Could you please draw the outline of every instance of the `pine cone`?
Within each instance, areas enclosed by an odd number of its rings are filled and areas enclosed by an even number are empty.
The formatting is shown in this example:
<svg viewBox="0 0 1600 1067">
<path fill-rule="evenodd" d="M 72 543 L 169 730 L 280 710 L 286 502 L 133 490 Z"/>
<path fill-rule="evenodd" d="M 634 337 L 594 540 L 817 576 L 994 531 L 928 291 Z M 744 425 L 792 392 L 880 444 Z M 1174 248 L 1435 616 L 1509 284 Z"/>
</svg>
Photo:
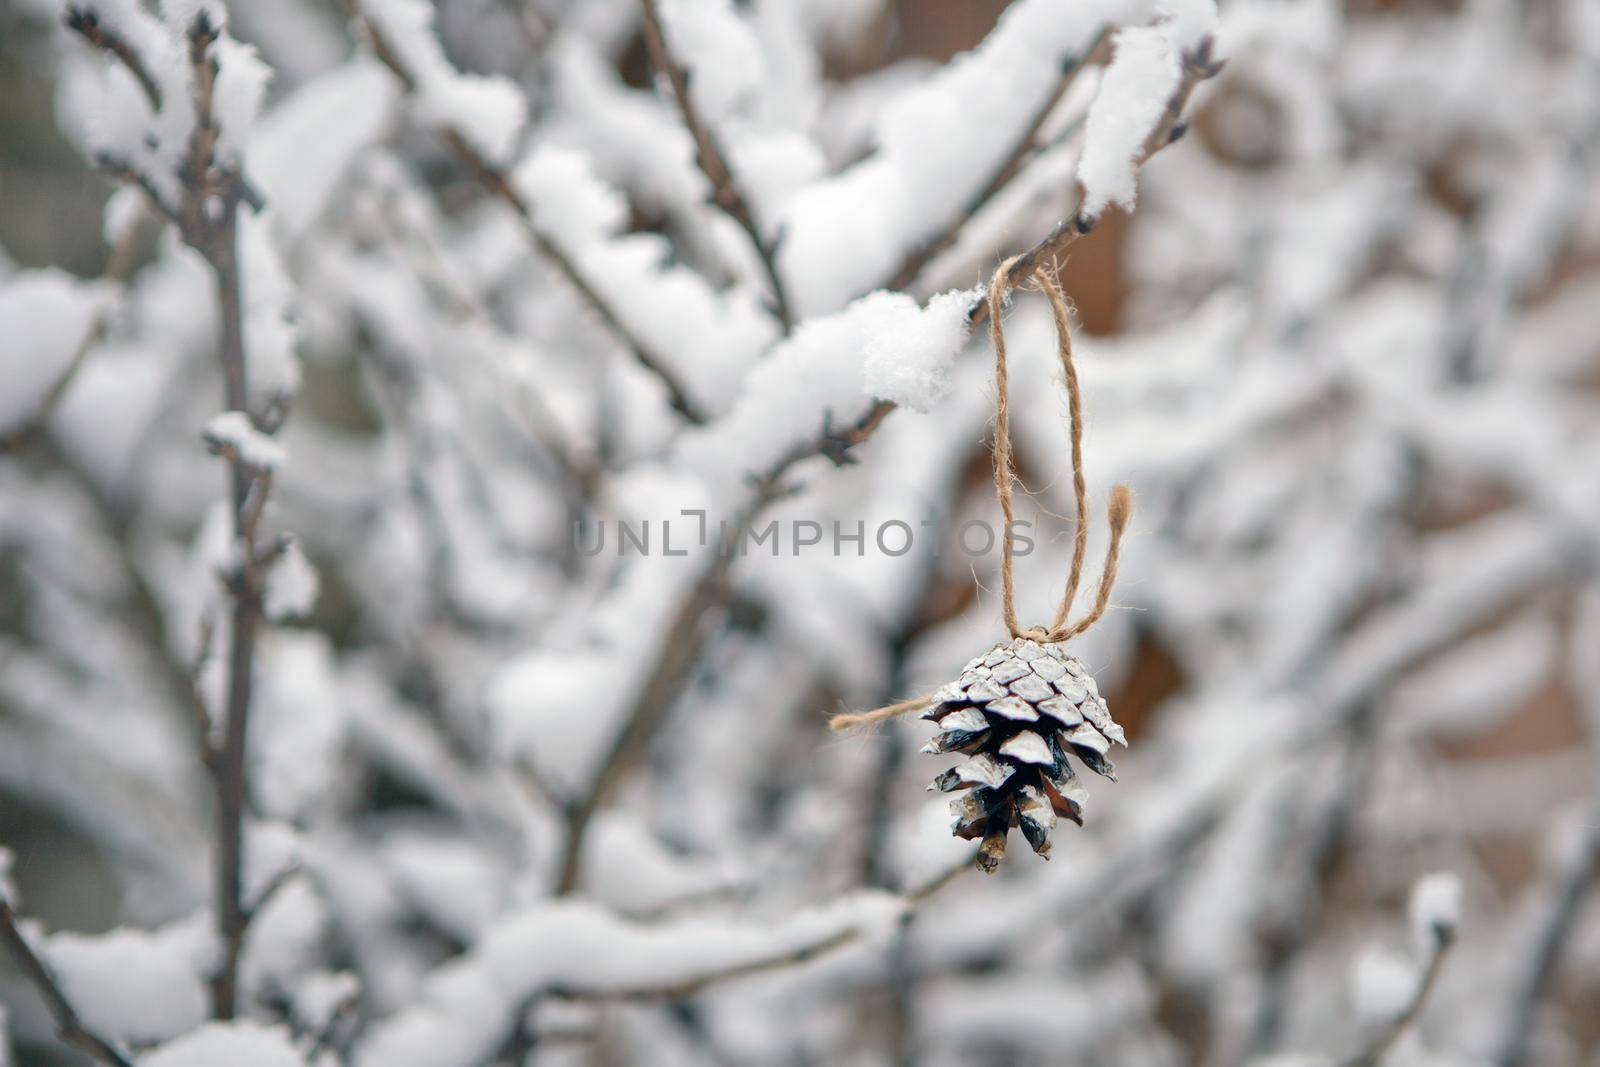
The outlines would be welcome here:
<svg viewBox="0 0 1600 1067">
<path fill-rule="evenodd" d="M 1082 808 L 1087 794 L 1066 759 L 1069 751 L 1089 769 L 1115 781 L 1114 767 L 1105 757 L 1113 741 L 1126 746 L 1124 731 L 1113 721 L 1092 677 L 1078 660 L 1068 655 L 1059 644 L 1044 644 L 1021 638 L 1000 644 L 966 666 L 958 680 L 933 694 L 933 704 L 921 717 L 937 721 L 939 731 L 922 751 L 934 754 L 960 752 L 972 758 L 936 777 L 931 787 L 947 792 L 971 790 L 951 802 L 954 835 L 966 839 L 982 838 L 976 866 L 992 874 L 1003 856 L 1009 828 L 1018 826 L 1036 853 L 1048 859 L 1051 832 L 1059 815 L 1082 825 Z"/>
</svg>

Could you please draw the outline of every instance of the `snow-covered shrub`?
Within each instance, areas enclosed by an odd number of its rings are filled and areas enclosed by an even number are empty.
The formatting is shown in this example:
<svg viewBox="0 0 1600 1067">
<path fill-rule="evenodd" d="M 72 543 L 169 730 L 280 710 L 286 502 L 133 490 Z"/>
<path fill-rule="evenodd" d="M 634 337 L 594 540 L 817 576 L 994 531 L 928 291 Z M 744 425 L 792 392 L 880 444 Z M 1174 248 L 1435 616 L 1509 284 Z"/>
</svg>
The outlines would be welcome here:
<svg viewBox="0 0 1600 1067">
<path fill-rule="evenodd" d="M 0 246 L 0 936 L 0 1062 L 49 1063 L 56 1037 L 109 1064 L 404 1067 L 582 1063 L 1594 1063 L 1600 974 L 1596 757 L 1600 747 L 1600 17 L 1592 0 L 1523 5 L 1211 0 L 1011 0 L 987 34 L 944 63 L 897 46 L 944 5 L 852 0 L 71 0 L 23 0 L 0 11 L 6 77 L 44 87 L 84 183 L 104 179 L 104 273 L 86 278 Z M 962 536 L 998 516 L 985 472 L 994 399 L 984 292 L 1006 256 L 1008 288 L 1053 261 L 1069 295 L 1112 286 L 1122 302 L 1114 330 L 1078 334 L 1092 500 L 1124 481 L 1139 494 L 1114 613 L 1074 644 L 1128 727 L 1133 749 L 1083 829 L 982 879 L 934 798 L 915 720 L 838 739 L 826 716 L 927 691 L 1000 636 L 995 554 Z M 1018 607 L 1041 617 L 1060 595 L 1073 499 L 1047 308 L 1026 298 L 1008 316 L 1018 468 L 1035 495 Z M 0 173 L 0 221 L 29 212 Z"/>
</svg>

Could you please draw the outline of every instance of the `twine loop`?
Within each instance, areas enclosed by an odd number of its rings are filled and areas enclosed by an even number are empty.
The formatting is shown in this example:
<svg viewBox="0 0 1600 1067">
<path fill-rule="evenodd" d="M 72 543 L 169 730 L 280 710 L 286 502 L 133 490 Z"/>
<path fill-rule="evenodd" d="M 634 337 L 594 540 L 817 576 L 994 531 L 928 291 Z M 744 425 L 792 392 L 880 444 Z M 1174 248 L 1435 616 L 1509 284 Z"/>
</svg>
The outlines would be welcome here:
<svg viewBox="0 0 1600 1067">
<path fill-rule="evenodd" d="M 1105 614 L 1116 578 L 1122 537 L 1131 513 L 1132 493 L 1126 486 L 1115 486 L 1107 508 L 1111 535 L 1096 601 L 1089 613 L 1070 625 L 1066 622 L 1079 588 L 1087 546 L 1087 495 L 1082 459 L 1083 419 L 1080 387 L 1073 360 L 1069 305 L 1052 268 L 1040 266 L 1030 276 L 1051 303 L 1068 403 L 1069 430 L 1075 503 L 1073 555 L 1063 596 L 1050 626 L 1022 628 L 1016 612 L 1011 529 L 1014 521 L 1013 484 L 1016 480 L 1010 425 L 1007 358 L 1002 315 L 1009 271 L 1017 258 L 1001 263 L 988 286 L 989 331 L 996 358 L 995 381 L 997 393 L 993 455 L 996 493 L 1005 521 L 1001 572 L 1003 617 L 1011 637 L 1056 644 L 1085 632 Z"/>
<path fill-rule="evenodd" d="M 1131 513 L 1132 492 L 1121 484 L 1112 489 L 1108 505 L 1110 539 L 1095 603 L 1087 614 L 1069 625 L 1067 618 L 1078 591 L 1087 547 L 1087 493 L 1082 461 L 1082 409 L 1080 389 L 1073 361 L 1068 303 L 1052 268 L 1040 266 L 1030 276 L 1051 303 L 1058 342 L 1058 352 L 1067 392 L 1075 510 L 1074 548 L 1066 588 L 1050 626 L 1022 628 L 1016 612 L 1011 529 L 1014 519 L 1013 484 L 1016 480 L 1010 426 L 1008 372 L 1002 318 L 1004 300 L 1010 286 L 1007 274 L 1018 258 L 1012 258 L 999 265 L 988 288 L 989 331 L 996 358 L 995 377 L 997 393 L 993 458 L 995 490 L 1006 524 L 1002 540 L 1002 612 L 1010 636 L 1047 644 L 1059 643 L 1085 632 L 1105 614 L 1116 579 L 1122 538 Z M 895 719 L 932 705 L 931 697 L 920 697 L 864 712 L 833 715 L 828 724 L 833 731 L 840 732 Z"/>
</svg>

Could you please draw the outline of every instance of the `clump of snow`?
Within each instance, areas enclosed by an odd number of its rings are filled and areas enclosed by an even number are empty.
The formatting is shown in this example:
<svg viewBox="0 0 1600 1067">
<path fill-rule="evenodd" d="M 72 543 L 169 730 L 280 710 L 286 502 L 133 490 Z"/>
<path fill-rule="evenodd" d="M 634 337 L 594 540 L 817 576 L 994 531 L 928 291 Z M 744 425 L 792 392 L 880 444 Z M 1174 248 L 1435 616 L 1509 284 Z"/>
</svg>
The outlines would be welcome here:
<svg viewBox="0 0 1600 1067">
<path fill-rule="evenodd" d="M 1215 37 L 1219 26 L 1219 17 L 1215 0 L 1156 0 L 1156 10 L 1162 21 L 1161 28 L 1166 35 L 1173 51 L 1180 56 L 1196 48 L 1206 37 Z"/>
<path fill-rule="evenodd" d="M 0 287 L 0 322 L 4 335 L 0 348 L 0 433 L 10 430 L 36 416 L 50 391 L 61 381 L 93 329 L 106 301 L 98 289 L 54 268 L 21 273 Z"/>
<path fill-rule="evenodd" d="M 685 213 L 703 204 L 708 195 L 708 183 L 694 162 L 694 143 L 667 101 L 656 95 L 638 92 L 616 82 L 612 65 L 586 41 L 573 37 L 555 43 L 550 59 L 557 113 L 551 119 L 559 124 L 551 135 L 553 143 L 580 142 L 588 146 L 597 170 L 609 180 L 632 191 L 642 207 L 652 211 L 677 210 Z"/>
<path fill-rule="evenodd" d="M 515 84 L 504 78 L 459 73 L 449 62 L 434 32 L 434 6 L 427 0 L 370 0 L 362 5 L 364 15 L 397 54 L 413 78 L 416 112 L 425 122 L 459 133 L 472 147 L 494 165 L 509 162 L 527 115 L 526 102 Z"/>
<path fill-rule="evenodd" d="M 947 389 L 948 370 L 963 336 L 955 294 L 925 310 L 906 294 L 879 291 L 860 298 L 838 313 L 810 318 L 754 368 L 746 378 L 742 392 L 725 418 L 683 438 L 681 453 L 691 464 L 737 482 L 752 472 L 762 472 L 797 445 L 815 438 L 827 421 L 836 432 L 850 428 L 866 411 L 868 398 L 881 390 L 930 407 Z M 932 352 L 911 351 L 907 338 L 926 338 Z M 863 390 L 863 360 L 870 364 Z"/>
<path fill-rule="evenodd" d="M 979 47 L 909 85 L 879 108 L 873 126 L 875 152 L 796 193 L 781 210 L 784 239 L 778 254 L 795 303 L 808 314 L 832 312 L 886 281 L 911 249 L 940 232 L 989 178 L 994 165 L 1024 133 L 1031 116 L 1055 90 L 1063 64 L 1086 53 L 1103 25 L 1150 17 L 1150 4 L 1124 0 L 1063 4 L 1056 0 L 1016 0 Z"/>
<path fill-rule="evenodd" d="M 404 898 L 433 924 L 469 945 L 505 910 L 506 866 L 502 857 L 478 843 L 454 836 L 417 832 L 399 832 L 383 844 L 382 859 Z"/>
<path fill-rule="evenodd" d="M 601 651 L 534 649 L 501 665 L 488 682 L 485 699 L 498 742 L 505 751 L 530 759 L 540 777 L 568 795 L 583 789 L 599 766 L 612 739 L 611 726 L 621 711 L 622 695 L 613 692 L 615 674 Z"/>
<path fill-rule="evenodd" d="M 264 813 L 291 820 L 308 814 L 335 783 L 346 722 L 338 695 L 331 648 L 324 635 L 298 631 L 278 631 L 265 650 L 261 696 L 262 714 L 253 720 L 250 754 L 252 792 Z"/>
<path fill-rule="evenodd" d="M 207 447 L 223 456 L 236 457 L 246 465 L 262 471 L 275 471 L 287 461 L 287 452 L 281 444 L 254 427 L 248 415 L 241 411 L 225 411 L 208 420 L 202 432 Z"/>
<path fill-rule="evenodd" d="M 519 166 L 512 180 L 529 197 L 541 228 L 564 247 L 579 248 L 601 236 L 610 236 L 627 222 L 628 212 L 625 198 L 613 188 L 596 179 L 585 156 L 575 149 L 544 148 L 532 152 Z"/>
<path fill-rule="evenodd" d="M 325 898 L 303 877 L 290 877 L 260 904 L 248 930 L 242 962 L 241 984 L 248 996 L 260 990 L 276 990 L 288 987 L 297 976 L 315 967 L 319 960 L 328 935 L 329 916 Z"/>
<path fill-rule="evenodd" d="M 167 1040 L 197 1026 L 208 1016 L 209 1000 L 203 971 L 208 961 L 210 939 L 204 926 L 178 923 L 156 932 L 122 927 L 95 936 L 66 932 L 53 934 L 44 941 L 41 951 L 67 996 L 89 1026 L 117 1040 L 138 1044 Z"/>
<path fill-rule="evenodd" d="M 139 458 L 139 445 L 160 407 L 167 385 L 164 363 L 168 354 L 137 346 L 109 344 L 98 348 L 73 377 L 72 382 L 55 409 L 50 423 L 52 436 L 75 463 L 105 488 L 118 490 L 132 477 Z"/>
<path fill-rule="evenodd" d="M 281 1029 L 246 1020 L 225 1023 L 211 1022 L 139 1058 L 138 1067 L 218 1067 L 225 1064 L 229 1067 L 306 1067 L 306 1062 L 295 1049 L 287 1033 Z"/>
<path fill-rule="evenodd" d="M 670 245 L 658 235 L 622 232 L 629 218 L 625 198 L 595 175 L 585 155 L 573 149 L 542 145 L 518 166 L 513 181 L 532 206 L 536 223 L 573 263 L 587 285 L 596 291 L 632 335 L 668 368 L 693 401 L 712 413 L 724 409 L 736 389 L 743 373 L 778 333 L 754 288 L 738 286 L 719 292 L 699 273 L 669 262 Z"/>
<path fill-rule="evenodd" d="M 901 899 L 881 892 L 857 892 L 825 906 L 792 914 L 779 922 L 737 921 L 721 915 L 650 924 L 626 921 L 585 901 L 541 902 L 496 923 L 469 952 L 439 967 L 427 980 L 420 1001 L 375 1025 L 358 1045 L 352 1062 L 358 1067 L 467 1067 L 492 1055 L 528 998 L 539 990 L 560 989 L 582 994 L 621 994 L 678 988 L 735 969 L 847 939 L 880 940 L 897 929 L 905 908 Z"/>
<path fill-rule="evenodd" d="M 686 900 L 730 889 L 734 882 L 721 864 L 706 862 L 704 857 L 687 855 L 670 850 L 638 817 L 626 812 L 603 812 L 592 821 L 589 833 L 592 838 L 583 855 L 582 884 L 597 900 L 626 915 L 647 915 Z"/>
<path fill-rule="evenodd" d="M 268 618 L 276 622 L 309 615 L 315 605 L 320 589 L 320 580 L 316 570 L 306 557 L 298 540 L 291 540 L 268 572 L 262 607 Z"/>
<path fill-rule="evenodd" d="M 463 74 L 428 82 L 417 98 L 417 113 L 422 120 L 442 128 L 459 131 L 474 148 L 493 163 L 509 162 L 516 145 L 518 134 L 526 117 L 526 104 L 517 86 L 503 78 Z"/>
<path fill-rule="evenodd" d="M 975 289 L 950 291 L 936 295 L 913 321 L 893 331 L 877 331 L 865 347 L 862 369 L 867 394 L 926 413 L 948 394 L 951 384 L 951 368 L 971 329 L 965 313 L 979 292 Z"/>
<path fill-rule="evenodd" d="M 247 172 L 272 206 L 274 217 L 291 237 L 303 236 L 322 212 L 355 158 L 388 133 L 398 95 L 394 79 L 376 62 L 362 60 L 329 71 L 300 86 L 262 118 L 248 149 Z"/>
<path fill-rule="evenodd" d="M 108 246 L 115 246 L 128 235 L 136 224 L 145 217 L 148 207 L 147 198 L 143 191 L 133 186 L 121 186 L 112 191 L 107 199 L 102 216 L 102 236 Z"/>
<path fill-rule="evenodd" d="M 1162 29 L 1154 27 L 1131 27 L 1117 33 L 1114 58 L 1101 81 L 1100 89 L 1088 116 L 1078 174 L 1084 195 L 1080 213 L 1095 218 L 1112 202 L 1131 210 L 1136 198 L 1136 162 L 1147 137 L 1157 123 L 1180 78 L 1180 62 Z"/>
<path fill-rule="evenodd" d="M 1440 871 L 1426 875 L 1413 886 L 1409 902 L 1409 915 L 1413 939 L 1426 951 L 1437 942 L 1452 938 L 1461 918 L 1463 889 L 1460 879 L 1454 872 Z"/>
<path fill-rule="evenodd" d="M 730 137 L 725 147 L 731 167 L 740 177 L 741 185 L 763 234 L 770 239 L 772 229 L 770 218 L 779 215 L 790 199 L 826 172 L 826 157 L 808 137 L 792 130 Z"/>
<path fill-rule="evenodd" d="M 1375 1020 L 1392 1018 L 1401 1013 L 1412 996 L 1418 980 L 1417 963 L 1388 949 L 1370 945 L 1358 956 L 1351 973 L 1352 997 L 1357 1012 L 1365 1018 Z"/>
<path fill-rule="evenodd" d="M 218 136 L 215 151 L 220 161 L 233 162 L 242 158 L 244 146 L 249 143 L 272 72 L 253 47 L 224 34 L 212 46 L 218 69 L 213 92 L 213 113 L 218 126 Z"/>
<path fill-rule="evenodd" d="M 163 18 L 178 33 L 186 32 L 203 12 L 212 26 L 221 29 L 227 26 L 227 6 L 219 0 L 161 0 L 160 11 Z"/>
<path fill-rule="evenodd" d="M 270 215 L 244 211 L 237 218 L 245 348 L 249 367 L 252 403 L 264 403 L 295 394 L 300 384 L 300 367 L 295 351 L 297 332 L 290 312 L 293 288 L 271 234 Z"/>
<path fill-rule="evenodd" d="M 736 12 L 730 0 L 662 0 L 660 11 L 668 54 L 690 72 L 691 94 L 707 119 L 714 122 L 729 115 L 760 86 L 765 76 L 762 45 L 751 28 Z"/>
<path fill-rule="evenodd" d="M 302 1032 L 319 1033 L 325 1032 L 339 1013 L 347 1010 L 358 1000 L 361 990 L 360 980 L 351 972 L 331 972 L 319 971 L 306 975 L 296 983 L 291 996 L 291 1010 L 295 1024 Z"/>
</svg>

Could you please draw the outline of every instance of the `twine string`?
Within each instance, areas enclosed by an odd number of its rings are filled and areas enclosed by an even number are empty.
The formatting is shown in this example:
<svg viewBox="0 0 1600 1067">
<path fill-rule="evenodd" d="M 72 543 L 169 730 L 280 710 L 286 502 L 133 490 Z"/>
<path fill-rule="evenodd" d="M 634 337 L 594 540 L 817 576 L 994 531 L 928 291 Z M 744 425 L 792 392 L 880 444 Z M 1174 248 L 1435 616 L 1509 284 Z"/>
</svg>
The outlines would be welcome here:
<svg viewBox="0 0 1600 1067">
<path fill-rule="evenodd" d="M 988 288 L 989 332 L 995 355 L 996 412 L 993 451 L 994 484 L 1005 525 L 1002 546 L 1001 581 L 1003 619 L 1011 636 L 1043 643 L 1060 643 L 1085 632 L 1105 614 L 1116 579 L 1122 540 L 1131 512 L 1132 494 L 1126 485 L 1113 488 L 1108 504 L 1110 539 L 1095 601 L 1089 612 L 1073 623 L 1066 622 L 1077 595 L 1087 548 L 1087 492 L 1082 459 L 1083 426 L 1081 393 L 1073 359 L 1070 323 L 1070 308 L 1052 268 L 1039 266 L 1030 277 L 1050 301 L 1068 404 L 1069 431 L 1075 504 L 1073 554 L 1063 595 L 1050 627 L 1023 628 L 1016 613 L 1012 528 L 1015 521 L 1013 491 L 1016 476 L 1010 422 L 1007 352 L 1002 319 L 1010 269 L 1017 260 L 1012 258 L 999 265 Z M 864 712 L 836 715 L 828 722 L 836 733 L 891 720 L 929 706 L 932 700 L 924 696 Z"/>
<path fill-rule="evenodd" d="M 1007 274 L 1015 259 L 1000 264 L 989 286 L 989 332 L 995 353 L 996 409 L 993 454 L 996 493 L 1005 522 L 1001 564 L 1002 614 L 1010 636 L 1054 644 L 1083 633 L 1104 615 L 1116 577 L 1121 542 L 1131 510 L 1131 491 L 1125 486 L 1114 487 L 1108 507 L 1111 535 L 1096 601 L 1089 613 L 1069 626 L 1067 620 L 1078 591 L 1087 545 L 1087 493 L 1082 458 L 1083 425 L 1081 391 L 1073 360 L 1069 305 L 1052 270 L 1041 265 L 1031 276 L 1051 304 L 1061 366 L 1068 397 L 1069 434 L 1075 504 L 1073 553 L 1064 593 L 1049 628 L 1023 628 L 1019 622 L 1015 606 L 1014 554 L 1010 533 L 1014 519 L 1013 484 L 1016 480 L 1010 426 L 1007 354 L 1002 317 Z"/>
</svg>

